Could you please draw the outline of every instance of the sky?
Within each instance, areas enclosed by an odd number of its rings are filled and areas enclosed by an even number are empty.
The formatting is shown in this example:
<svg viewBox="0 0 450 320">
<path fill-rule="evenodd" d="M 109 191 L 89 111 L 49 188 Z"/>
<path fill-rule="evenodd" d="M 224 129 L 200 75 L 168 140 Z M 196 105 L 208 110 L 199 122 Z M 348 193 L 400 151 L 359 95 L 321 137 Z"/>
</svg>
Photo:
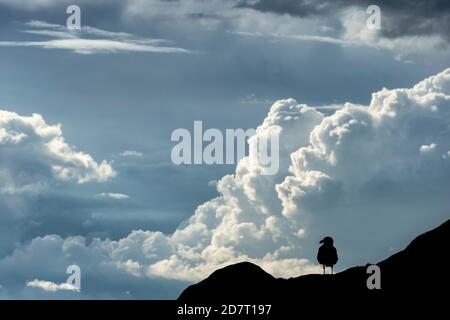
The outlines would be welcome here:
<svg viewBox="0 0 450 320">
<path fill-rule="evenodd" d="M 322 271 L 314 259 L 320 238 L 332 234 L 340 255 L 337 270 L 382 259 L 403 248 L 415 236 L 449 219 L 450 136 L 450 6 L 447 0 L 379 2 L 381 30 L 367 27 L 369 1 L 243 0 L 112 0 L 86 1 L 44 0 L 26 1 L 0 0 L 0 299 L 174 299 L 186 286 L 207 276 L 216 269 L 243 260 L 253 261 L 276 276 L 287 277 Z M 275 131 L 280 134 L 280 170 L 274 175 L 263 175 L 261 167 L 245 158 L 236 165 L 175 165 L 171 159 L 171 133 L 180 127 L 192 131 L 196 120 L 202 121 L 204 128 L 230 129 L 255 128 L 260 138 Z M 81 30 L 68 30 L 66 7 L 74 4 L 81 8 Z M 76 264 L 81 269 L 81 291 L 66 285 L 66 267 Z"/>
</svg>

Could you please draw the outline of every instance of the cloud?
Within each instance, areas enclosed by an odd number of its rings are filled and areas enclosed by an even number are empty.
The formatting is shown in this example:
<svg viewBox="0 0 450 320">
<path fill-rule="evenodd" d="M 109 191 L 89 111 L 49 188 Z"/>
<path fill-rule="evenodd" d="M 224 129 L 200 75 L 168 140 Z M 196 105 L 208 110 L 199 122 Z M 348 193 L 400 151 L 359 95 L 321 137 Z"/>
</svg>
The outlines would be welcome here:
<svg viewBox="0 0 450 320">
<path fill-rule="evenodd" d="M 54 235 L 36 238 L 18 248 L 10 255 L 0 260 L 0 282 L 7 287 L 8 279 L 5 275 L 19 279 L 44 279 L 57 283 L 56 278 L 68 265 L 76 263 L 87 278 L 82 285 L 90 295 L 96 290 L 119 290 L 114 284 L 123 279 L 131 286 L 143 282 L 168 288 L 172 285 L 180 290 L 182 281 L 196 281 L 206 276 L 217 268 L 243 260 L 255 262 L 274 275 L 286 277 L 321 271 L 315 260 L 318 241 L 325 235 L 332 235 L 340 254 L 339 268 L 376 261 L 390 255 L 392 247 L 400 248 L 408 243 L 412 238 L 448 218 L 450 179 L 450 163 L 447 157 L 450 147 L 450 68 L 424 80 L 411 88 L 385 89 L 374 93 L 368 106 L 345 103 L 328 117 L 316 109 L 289 99 L 275 102 L 263 122 L 257 129 L 256 137 L 266 136 L 275 131 L 280 135 L 280 170 L 273 176 L 261 175 L 262 168 L 246 157 L 240 161 L 234 174 L 225 176 L 217 184 L 219 196 L 199 206 L 191 217 L 170 234 L 153 231 L 137 230 L 118 240 L 76 237 L 62 237 Z M 11 140 L 22 140 L 19 133 L 9 135 Z M 424 156 L 422 148 L 433 151 Z M 172 298 L 179 292 L 173 289 Z"/>
<path fill-rule="evenodd" d="M 271 104 L 274 102 L 272 100 L 265 98 L 260 98 L 256 96 L 256 95 L 252 93 L 253 94 L 249 94 L 242 98 L 240 101 L 241 104 L 254 105 L 266 105 Z"/>
<path fill-rule="evenodd" d="M 159 249 L 149 250 L 148 254 L 154 253 L 159 255 L 163 250 L 162 243 L 158 243 L 157 236 L 152 238 L 152 233 L 135 231 L 126 238 L 118 242 L 93 240 L 89 243 L 84 237 L 68 237 L 64 239 L 56 235 L 49 235 L 33 239 L 29 244 L 18 247 L 12 254 L 0 260 L 0 278 L 2 282 L 4 298 L 25 299 L 123 299 L 143 298 L 164 299 L 173 298 L 173 294 L 183 289 L 188 283 L 180 281 L 172 281 L 165 279 L 144 277 L 136 272 L 139 267 L 137 257 L 141 252 L 131 246 L 146 240 L 150 244 L 158 245 Z M 67 277 L 66 268 L 73 264 L 79 265 L 81 272 L 80 285 L 81 291 L 65 290 L 52 291 L 57 285 L 61 290 Z M 46 279 L 32 281 L 32 286 L 25 284 L 30 283 L 29 279 Z"/>
<path fill-rule="evenodd" d="M 338 104 L 328 104 L 330 105 L 326 105 L 314 106 L 315 109 L 322 110 L 336 110 L 340 109 L 344 107 L 344 105 Z"/>
<path fill-rule="evenodd" d="M 446 33 L 440 32 L 443 28 L 435 28 L 435 32 L 402 33 L 395 36 L 389 36 L 386 30 L 390 28 L 396 30 L 397 15 L 390 16 L 385 7 L 381 7 L 381 29 L 368 29 L 367 24 L 368 15 L 366 10 L 369 5 L 360 4 L 336 6 L 336 3 L 332 4 L 327 3 L 321 7 L 319 2 L 320 11 L 295 15 L 295 11 L 285 15 L 273 10 L 254 10 L 254 12 L 248 12 L 248 6 L 237 6 L 243 10 L 242 12 L 236 11 L 236 16 L 231 23 L 226 24 L 229 33 L 246 37 L 264 38 L 274 42 L 279 41 L 296 41 L 335 45 L 343 47 L 350 47 L 387 50 L 393 53 L 397 61 L 411 62 L 414 60 L 409 57 L 422 52 L 436 51 L 436 52 L 448 50 L 449 39 Z M 414 15 L 409 18 L 413 24 Z M 294 6 L 303 1 L 295 1 Z M 442 21 L 439 26 L 446 25 Z M 285 1 L 289 3 L 294 1 Z"/>
<path fill-rule="evenodd" d="M 52 125 L 47 124 L 40 114 L 29 116 L 20 116 L 16 113 L 0 110 L 0 148 L 2 152 L 0 159 L 2 181 L 0 189 L 3 193 L 16 193 L 22 190 L 29 190 L 53 178 L 64 181 L 73 180 L 80 184 L 93 181 L 100 182 L 105 182 L 114 177 L 116 173 L 109 162 L 104 161 L 97 163 L 89 154 L 79 151 L 67 144 L 63 136 L 60 124 Z M 20 166 L 20 164 L 29 164 L 29 166 Z"/>
<path fill-rule="evenodd" d="M 188 51 L 180 48 L 166 47 L 159 47 L 151 45 L 129 42 L 125 42 L 103 39 L 62 39 L 60 40 L 38 41 L 1 41 L 0 46 L 13 47 L 37 47 L 47 49 L 64 49 L 73 51 L 80 54 L 110 53 L 125 52 L 136 52 L 159 53 L 187 53 Z"/>
<path fill-rule="evenodd" d="M 268 33 L 255 32 L 235 31 L 230 31 L 230 33 L 238 35 L 253 37 L 259 37 L 279 39 L 293 40 L 300 41 L 317 42 L 333 44 L 342 45 L 356 45 L 361 44 L 355 41 L 340 39 L 338 37 L 334 37 L 317 35 L 309 35 L 277 33 L 270 32 Z"/>
<path fill-rule="evenodd" d="M 111 163 L 105 160 L 98 162 L 89 154 L 78 150 L 66 142 L 60 124 L 49 125 L 38 113 L 30 116 L 22 116 L 12 112 L 0 110 L 0 253 L 9 252 L 19 240 L 25 240 L 28 232 L 42 228 L 49 228 L 48 224 L 52 221 L 56 226 L 61 220 L 65 220 L 65 225 L 75 226 L 74 220 L 78 220 L 78 224 L 86 223 L 86 206 L 91 200 L 84 202 L 73 196 L 68 191 L 67 186 L 80 186 L 89 183 L 106 183 L 117 175 Z M 61 202 L 65 202 L 65 207 L 60 206 Z M 60 225 L 57 229 L 62 230 Z"/>
<path fill-rule="evenodd" d="M 19 1 L 11 0 L 0 0 L 0 4 L 4 4 L 14 8 L 16 8 L 28 10 L 34 10 L 44 8 L 48 8 L 53 6 L 57 4 L 57 1 L 51 0 L 39 0 L 35 1 L 17 0 Z"/>
<path fill-rule="evenodd" d="M 123 151 L 120 155 L 120 156 L 125 157 L 142 157 L 143 155 L 143 153 L 138 151 L 132 150 L 127 150 Z"/>
<path fill-rule="evenodd" d="M 130 19 L 135 18 L 163 17 L 168 19 L 206 26 L 210 29 L 223 29 L 237 35 L 289 40 L 326 43 L 344 46 L 355 45 L 386 49 L 394 51 L 397 57 L 416 51 L 447 48 L 450 38 L 447 31 L 450 25 L 450 7 L 447 2 L 440 0 L 433 0 L 422 3 L 405 0 L 397 1 L 380 1 L 376 3 L 381 9 L 382 30 L 369 30 L 366 25 L 368 16 L 367 8 L 375 3 L 368 0 L 342 0 L 338 1 L 322 0 L 317 1 L 297 0 L 243 0 L 227 1 L 219 0 L 206 2 L 198 0 L 165 1 L 161 0 L 141 1 L 129 0 L 123 8 L 124 16 Z M 196 17 L 195 20 L 188 17 Z"/>
<path fill-rule="evenodd" d="M 75 291 L 79 291 L 79 289 L 73 285 L 68 283 L 63 283 L 57 284 L 50 281 L 46 281 L 35 279 L 34 280 L 27 282 L 26 285 L 28 287 L 35 288 L 39 288 L 46 291 L 55 292 L 61 290 Z"/>
<path fill-rule="evenodd" d="M 450 40 L 449 36 L 447 32 L 450 21 L 450 6 L 448 2 L 440 0 L 420 1 L 410 1 L 406 0 L 394 1 L 378 1 L 375 3 L 369 0 L 344 0 L 338 1 L 322 0 L 313 2 L 305 0 L 282 0 L 278 1 L 264 0 L 243 0 L 238 3 L 238 7 L 251 8 L 263 12 L 268 12 L 298 16 L 302 18 L 322 17 L 339 13 L 348 9 L 355 9 L 364 11 L 369 6 L 375 4 L 380 7 L 383 17 L 383 29 L 382 33 L 383 37 L 392 38 L 432 35 L 438 35 Z"/>
<path fill-rule="evenodd" d="M 420 150 L 420 152 L 424 154 L 429 153 L 430 153 L 434 152 L 437 146 L 435 143 L 433 143 L 429 145 L 422 145 L 419 150 Z"/>
<path fill-rule="evenodd" d="M 125 194 L 117 193 L 100 193 L 99 196 L 102 197 L 108 197 L 115 200 L 122 200 L 129 199 L 129 196 Z"/>
<path fill-rule="evenodd" d="M 161 53 L 190 53 L 190 50 L 167 45 L 169 41 L 161 39 L 149 39 L 136 37 L 128 33 L 120 32 L 113 32 L 87 26 L 83 26 L 80 30 L 69 30 L 62 25 L 52 24 L 42 21 L 37 21 L 33 20 L 26 23 L 27 26 L 35 29 L 21 31 L 28 34 L 53 38 L 48 40 L 30 41 L 0 41 L 0 46 L 9 47 L 35 47 L 47 49 L 60 49 L 69 50 L 79 54 L 92 54 L 107 53 L 130 52 Z"/>
<path fill-rule="evenodd" d="M 450 18 L 450 7 L 444 0 L 433 0 L 425 2 L 412 2 L 407 0 L 378 2 L 382 15 L 382 28 L 378 30 L 371 30 L 366 27 L 367 7 L 374 4 L 370 1 L 344 0 L 337 1 L 321 0 L 312 2 L 304 0 L 212 0 L 207 2 L 200 0 L 180 0 L 176 1 L 154 0 L 126 0 L 128 1 L 98 2 L 94 5 L 86 1 L 80 4 L 83 8 L 100 6 L 115 13 L 119 12 L 120 21 L 129 24 L 152 22 L 171 30 L 175 28 L 181 32 L 197 30 L 195 34 L 204 35 L 205 29 L 214 32 L 220 30 L 241 36 L 264 37 L 274 41 L 302 41 L 322 43 L 343 46 L 362 46 L 393 51 L 395 58 L 407 62 L 413 61 L 405 57 L 419 52 L 448 50 Z M 84 54 L 91 53 L 136 52 L 186 53 L 193 52 L 187 49 L 170 46 L 137 43 L 132 35 L 121 37 L 103 30 L 91 30 L 87 27 L 82 29 L 84 35 L 101 37 L 101 39 L 85 39 L 80 41 L 69 34 L 64 38 L 62 33 L 54 30 L 29 30 L 25 32 L 50 36 L 53 40 L 41 41 L 2 41 L 1 46 L 28 46 L 52 49 L 65 49 Z M 44 0 L 39 6 L 20 1 L 16 3 L 8 0 L 0 1 L 16 9 L 37 10 L 43 7 L 55 7 L 62 4 L 58 1 Z M 56 29 L 55 24 L 42 24 L 29 26 L 47 29 Z"/>
<path fill-rule="evenodd" d="M 395 53 L 398 60 L 403 60 L 401 57 L 415 52 L 422 52 L 430 50 L 445 49 L 449 39 L 439 32 L 427 34 L 420 33 L 416 34 L 405 33 L 396 37 L 391 37 L 385 36 L 387 21 L 390 19 L 383 15 L 386 12 L 382 11 L 382 25 L 380 30 L 366 28 L 366 21 L 368 16 L 366 12 L 357 7 L 350 7 L 341 11 L 340 18 L 342 29 L 340 37 L 344 42 L 357 44 L 375 48 L 391 50 Z M 395 21 L 395 17 L 391 18 Z"/>
</svg>

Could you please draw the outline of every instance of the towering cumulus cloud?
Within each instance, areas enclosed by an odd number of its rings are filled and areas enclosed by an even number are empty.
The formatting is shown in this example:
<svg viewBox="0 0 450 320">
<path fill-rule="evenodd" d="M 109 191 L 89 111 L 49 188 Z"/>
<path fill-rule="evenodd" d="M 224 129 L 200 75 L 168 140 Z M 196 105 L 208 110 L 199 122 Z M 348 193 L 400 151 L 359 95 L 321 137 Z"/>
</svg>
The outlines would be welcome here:
<svg viewBox="0 0 450 320">
<path fill-rule="evenodd" d="M 364 263 L 377 256 L 387 255 L 390 248 L 404 243 L 412 236 L 447 217 L 450 164 L 449 154 L 450 146 L 450 69 L 423 81 L 410 89 L 383 90 L 374 94 L 369 106 L 346 104 L 332 115 L 327 117 L 307 106 L 298 104 L 293 100 L 278 101 L 272 107 L 267 118 L 257 131 L 257 135 L 264 135 L 274 129 L 281 133 L 280 172 L 274 176 L 262 176 L 259 168 L 245 159 L 239 163 L 235 175 L 226 176 L 217 184 L 221 196 L 201 206 L 188 222 L 167 239 L 172 250 L 167 257 L 149 266 L 149 272 L 163 276 L 193 278 L 202 277 L 218 266 L 243 259 L 253 260 L 277 275 L 288 276 L 314 270 L 314 258 L 318 239 L 329 233 L 334 235 L 343 253 L 343 264 Z M 382 228 L 384 236 L 377 235 Z"/>
<path fill-rule="evenodd" d="M 0 261 L 0 273 L 14 269 L 17 264 L 28 279 L 55 281 L 42 264 L 37 264 L 31 273 L 24 264 L 31 256 L 58 256 L 54 263 L 62 269 L 75 261 L 94 279 L 108 278 L 107 274 L 120 273 L 133 278 L 170 279 L 194 281 L 206 276 L 216 268 L 242 260 L 252 261 L 278 276 L 293 276 L 318 270 L 315 260 L 315 254 L 319 240 L 326 234 L 333 235 L 340 253 L 340 268 L 357 263 L 365 263 L 390 255 L 389 250 L 399 249 L 414 236 L 449 217 L 450 163 L 450 68 L 407 89 L 384 90 L 374 93 L 369 106 L 346 104 L 329 116 L 291 99 L 276 102 L 261 126 L 257 127 L 257 137 L 275 131 L 280 134 L 280 171 L 274 176 L 261 175 L 261 168 L 245 158 L 240 161 L 234 174 L 223 177 L 218 183 L 219 196 L 199 206 L 193 216 L 170 235 L 148 231 L 135 231 L 119 241 L 97 239 L 88 244 L 83 237 L 64 238 L 57 236 L 47 236 L 34 239 L 31 244 L 17 249 L 9 256 Z M 63 166 L 53 173 L 63 178 L 74 176 L 71 165 L 65 175 Z M 9 133 L 9 145 L 23 139 L 19 131 L 13 134 Z M 92 166 L 93 172 L 101 171 L 100 167 Z M 76 155 L 69 151 L 70 160 Z M 84 174 L 79 182 L 87 179 Z"/>
</svg>

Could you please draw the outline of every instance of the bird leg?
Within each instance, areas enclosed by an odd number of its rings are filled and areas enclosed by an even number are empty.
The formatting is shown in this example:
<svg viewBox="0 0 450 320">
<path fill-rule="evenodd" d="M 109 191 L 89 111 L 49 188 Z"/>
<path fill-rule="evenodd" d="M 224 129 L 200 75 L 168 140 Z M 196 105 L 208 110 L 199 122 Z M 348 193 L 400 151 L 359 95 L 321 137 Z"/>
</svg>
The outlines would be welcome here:
<svg viewBox="0 0 450 320">
<path fill-rule="evenodd" d="M 323 274 L 325 274 L 325 265 L 323 265 Z"/>
</svg>

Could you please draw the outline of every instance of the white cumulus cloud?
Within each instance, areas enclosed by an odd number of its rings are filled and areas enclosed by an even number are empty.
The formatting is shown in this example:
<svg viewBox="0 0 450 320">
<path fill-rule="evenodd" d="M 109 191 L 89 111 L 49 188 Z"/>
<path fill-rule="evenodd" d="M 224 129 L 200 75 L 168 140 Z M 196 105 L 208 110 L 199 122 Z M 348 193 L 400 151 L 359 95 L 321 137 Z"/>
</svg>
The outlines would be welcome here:
<svg viewBox="0 0 450 320">
<path fill-rule="evenodd" d="M 435 143 L 433 143 L 429 145 L 422 145 L 419 150 L 420 150 L 420 152 L 425 154 L 427 153 L 431 153 L 431 152 L 435 151 L 435 150 L 437 146 Z"/>
<path fill-rule="evenodd" d="M 28 287 L 35 288 L 39 288 L 46 291 L 55 292 L 61 290 L 75 291 L 79 291 L 79 289 L 75 286 L 71 284 L 67 283 L 62 283 L 58 284 L 50 281 L 47 281 L 35 279 L 34 280 L 27 282 L 26 285 Z"/>
<path fill-rule="evenodd" d="M 33 184 L 45 182 L 44 176 L 48 179 L 54 178 L 65 181 L 72 180 L 80 184 L 92 181 L 105 182 L 117 174 L 109 162 L 103 161 L 98 163 L 88 154 L 77 150 L 65 142 L 60 124 L 50 125 L 45 122 L 41 115 L 37 114 L 30 116 L 21 116 L 12 112 L 0 110 L 0 176 L 2 176 L 0 190 L 11 192 Z"/>
</svg>

